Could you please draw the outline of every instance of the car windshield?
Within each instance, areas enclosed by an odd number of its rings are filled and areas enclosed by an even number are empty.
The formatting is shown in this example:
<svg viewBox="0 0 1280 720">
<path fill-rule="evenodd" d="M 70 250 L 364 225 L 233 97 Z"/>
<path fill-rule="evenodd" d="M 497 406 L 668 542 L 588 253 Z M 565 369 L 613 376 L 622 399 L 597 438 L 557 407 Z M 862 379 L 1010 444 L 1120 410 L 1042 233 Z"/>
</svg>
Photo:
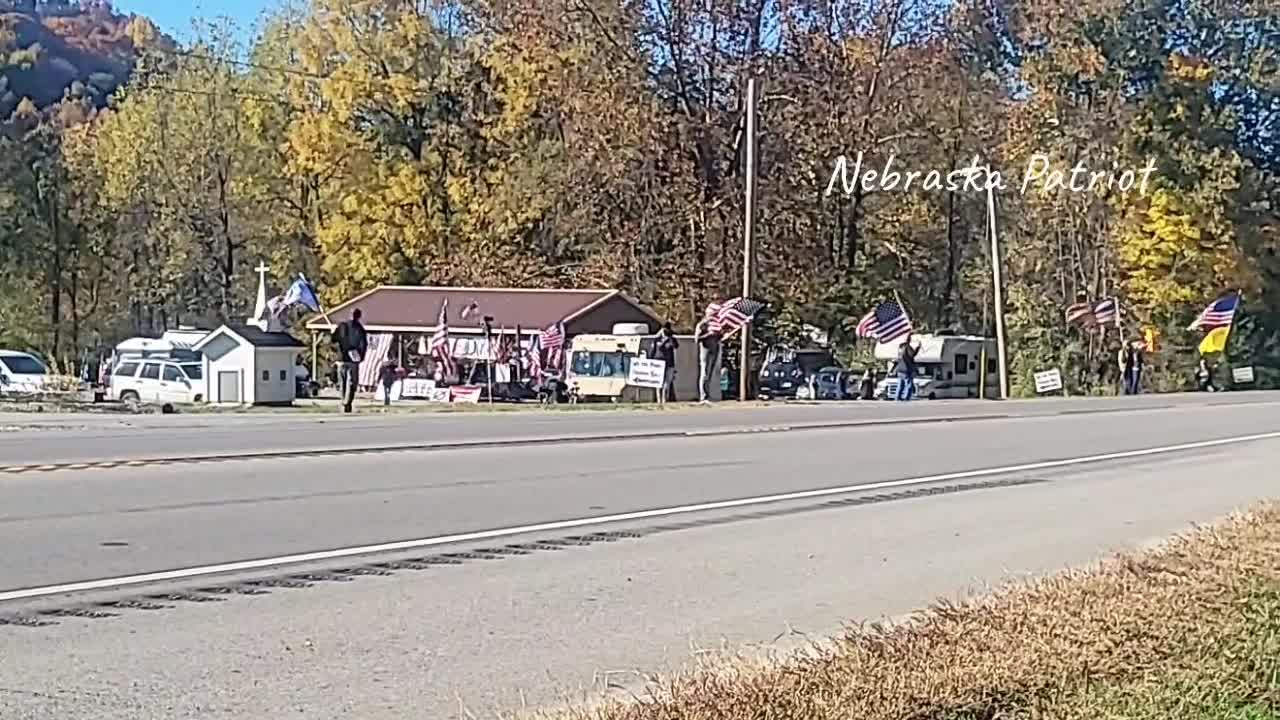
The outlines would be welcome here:
<svg viewBox="0 0 1280 720">
<path fill-rule="evenodd" d="M 37 360 L 31 357 L 25 356 L 7 356 L 5 357 L 0 357 L 0 360 L 11 373 L 17 375 L 43 375 L 47 373 L 45 366 Z"/>
<path fill-rule="evenodd" d="M 199 364 L 182 364 L 181 366 L 187 377 L 193 380 L 198 380 L 202 379 L 202 366 Z"/>
</svg>

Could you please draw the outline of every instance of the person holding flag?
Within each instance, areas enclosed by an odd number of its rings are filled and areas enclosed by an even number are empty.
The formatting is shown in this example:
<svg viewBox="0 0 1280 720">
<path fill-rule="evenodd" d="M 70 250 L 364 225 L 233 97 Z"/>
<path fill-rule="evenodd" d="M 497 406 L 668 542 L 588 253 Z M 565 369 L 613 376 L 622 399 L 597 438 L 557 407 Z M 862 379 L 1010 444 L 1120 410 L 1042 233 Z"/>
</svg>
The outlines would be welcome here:
<svg viewBox="0 0 1280 720">
<path fill-rule="evenodd" d="M 901 401 L 909 400 L 914 389 L 914 379 L 916 366 L 915 358 L 920 346 L 912 344 L 913 325 L 905 308 L 899 300 L 887 300 L 879 304 L 865 315 L 858 324 L 855 331 L 858 337 L 871 338 L 884 345 L 899 339 L 903 340 L 898 349 L 898 358 L 895 370 L 897 377 L 895 399 Z"/>
<path fill-rule="evenodd" d="M 703 404 L 709 404 L 711 373 L 718 360 L 722 336 L 718 320 L 720 309 L 719 303 L 712 303 L 707 307 L 703 318 L 696 324 L 694 332 L 695 338 L 699 351 L 699 402 Z"/>
<path fill-rule="evenodd" d="M 1231 330 L 1234 324 L 1235 315 L 1240 305 L 1241 294 L 1236 290 L 1222 296 L 1206 307 L 1188 329 L 1193 330 L 1199 329 L 1208 331 L 1199 345 L 1199 351 L 1202 356 L 1217 353 L 1225 353 Z"/>
</svg>

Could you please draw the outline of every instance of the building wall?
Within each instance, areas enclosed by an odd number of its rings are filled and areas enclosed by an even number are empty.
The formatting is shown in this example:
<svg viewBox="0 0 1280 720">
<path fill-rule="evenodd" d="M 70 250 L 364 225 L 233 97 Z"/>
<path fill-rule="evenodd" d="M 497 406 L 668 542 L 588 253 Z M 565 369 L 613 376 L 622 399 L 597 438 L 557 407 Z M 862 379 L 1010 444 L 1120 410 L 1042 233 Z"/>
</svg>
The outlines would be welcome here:
<svg viewBox="0 0 1280 720">
<path fill-rule="evenodd" d="M 294 402 L 296 392 L 294 370 L 296 357 L 301 352 L 301 348 L 256 348 L 255 371 L 253 378 L 255 404 L 285 404 Z"/>
<path fill-rule="evenodd" d="M 615 296 L 589 312 L 566 325 L 566 333 L 570 335 L 583 334 L 611 334 L 614 324 L 623 323 L 644 323 L 649 326 L 650 333 L 656 333 L 658 325 L 653 319 L 625 299 Z"/>
<path fill-rule="evenodd" d="M 255 384 L 253 380 L 255 369 L 255 355 L 253 347 L 241 344 L 214 357 L 208 354 L 204 357 L 205 397 L 209 403 L 225 402 L 219 398 L 218 373 L 223 372 L 239 372 L 242 401 L 248 405 L 255 401 Z"/>
</svg>

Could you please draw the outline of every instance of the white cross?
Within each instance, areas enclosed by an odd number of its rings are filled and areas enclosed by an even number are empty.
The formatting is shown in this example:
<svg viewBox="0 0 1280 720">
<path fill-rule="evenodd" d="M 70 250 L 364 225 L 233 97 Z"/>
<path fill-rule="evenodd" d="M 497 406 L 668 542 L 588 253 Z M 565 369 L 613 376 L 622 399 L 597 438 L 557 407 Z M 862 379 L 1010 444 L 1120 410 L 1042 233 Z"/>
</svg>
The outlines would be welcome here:
<svg viewBox="0 0 1280 720">
<path fill-rule="evenodd" d="M 264 262 L 260 262 L 258 266 L 255 270 L 260 274 L 260 278 L 262 282 L 265 282 L 265 275 L 270 269 Z"/>
</svg>

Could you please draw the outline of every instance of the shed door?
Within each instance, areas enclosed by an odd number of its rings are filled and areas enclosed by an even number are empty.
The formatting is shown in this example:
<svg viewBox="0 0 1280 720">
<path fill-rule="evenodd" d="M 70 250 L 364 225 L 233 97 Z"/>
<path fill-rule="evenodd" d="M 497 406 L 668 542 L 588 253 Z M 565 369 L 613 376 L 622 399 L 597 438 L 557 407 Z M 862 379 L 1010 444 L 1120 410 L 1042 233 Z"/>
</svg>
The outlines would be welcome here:
<svg viewBox="0 0 1280 720">
<path fill-rule="evenodd" d="M 218 374 L 218 401 L 222 403 L 242 403 L 240 383 L 240 376 L 238 371 L 220 371 Z"/>
</svg>

